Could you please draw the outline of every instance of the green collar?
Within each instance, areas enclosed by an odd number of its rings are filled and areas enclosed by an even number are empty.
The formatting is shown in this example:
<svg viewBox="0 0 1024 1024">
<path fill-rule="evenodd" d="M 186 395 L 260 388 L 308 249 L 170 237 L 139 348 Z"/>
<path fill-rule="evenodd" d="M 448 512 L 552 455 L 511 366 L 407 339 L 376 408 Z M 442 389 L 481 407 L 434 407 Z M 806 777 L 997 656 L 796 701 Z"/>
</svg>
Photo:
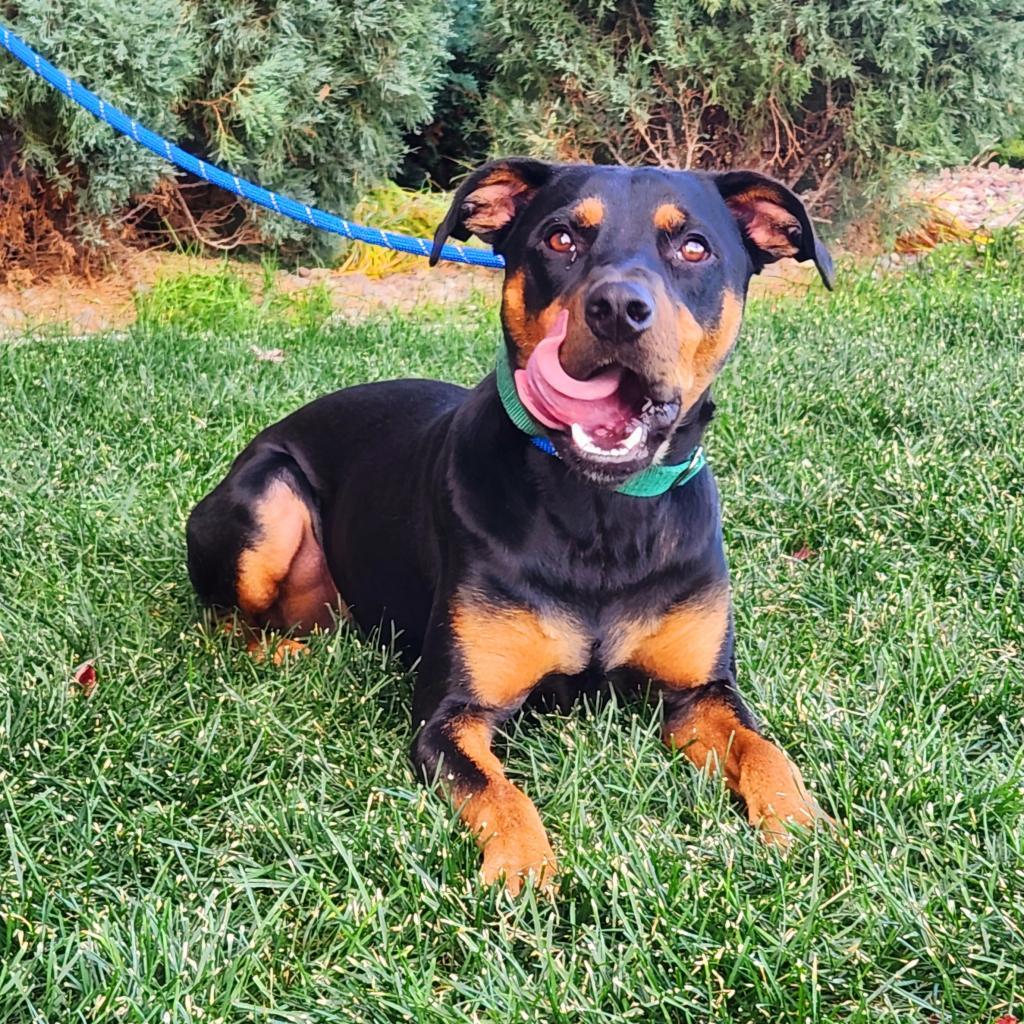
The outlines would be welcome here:
<svg viewBox="0 0 1024 1024">
<path fill-rule="evenodd" d="M 669 465 L 664 464 L 651 466 L 635 474 L 616 488 L 616 492 L 635 497 L 653 497 L 662 495 L 672 488 L 684 485 L 699 473 L 706 463 L 702 446 L 697 446 L 683 463 Z M 501 346 L 496 363 L 496 373 L 498 393 L 503 406 L 512 423 L 531 438 L 536 447 L 552 455 L 556 454 L 553 446 L 542 428 L 531 416 L 519 398 L 505 348 Z"/>
</svg>

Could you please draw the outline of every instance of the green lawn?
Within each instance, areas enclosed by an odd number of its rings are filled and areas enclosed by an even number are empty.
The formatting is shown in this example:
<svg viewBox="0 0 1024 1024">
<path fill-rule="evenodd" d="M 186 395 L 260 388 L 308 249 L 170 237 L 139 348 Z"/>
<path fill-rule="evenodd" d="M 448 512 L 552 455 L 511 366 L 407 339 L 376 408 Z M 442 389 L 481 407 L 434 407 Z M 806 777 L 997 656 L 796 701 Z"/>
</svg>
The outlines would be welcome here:
<svg viewBox="0 0 1024 1024">
<path fill-rule="evenodd" d="M 0 346 L 0 1017 L 2 1022 L 447 1021 L 988 1024 L 1024 1003 L 1024 596 L 1024 261 L 1008 247 L 983 259 L 943 256 L 893 282 L 846 276 L 835 295 L 752 306 L 739 351 L 721 378 L 708 449 L 722 488 L 736 599 L 742 684 L 772 734 L 793 753 L 841 830 L 802 841 L 787 858 L 761 846 L 723 790 L 660 748 L 655 711 L 634 706 L 543 718 L 510 729 L 509 772 L 538 803 L 565 871 L 558 900 L 510 899 L 473 883 L 478 854 L 444 802 L 417 786 L 407 765 L 409 680 L 381 647 L 344 633 L 315 640 L 313 656 L 282 667 L 254 664 L 227 639 L 203 633 L 184 567 L 183 528 L 188 511 L 259 428 L 330 388 L 393 375 L 431 375 L 472 383 L 488 368 L 498 333 L 494 313 L 475 307 L 354 326 L 327 322 L 322 301 L 255 308 L 229 278 L 171 283 L 148 296 L 144 321 L 126 334 L 77 339 L 47 332 Z M 99 685 L 90 699 L 68 683 L 73 666 L 94 657 Z M 257 362 L 250 345 L 284 348 L 284 363 Z"/>
</svg>

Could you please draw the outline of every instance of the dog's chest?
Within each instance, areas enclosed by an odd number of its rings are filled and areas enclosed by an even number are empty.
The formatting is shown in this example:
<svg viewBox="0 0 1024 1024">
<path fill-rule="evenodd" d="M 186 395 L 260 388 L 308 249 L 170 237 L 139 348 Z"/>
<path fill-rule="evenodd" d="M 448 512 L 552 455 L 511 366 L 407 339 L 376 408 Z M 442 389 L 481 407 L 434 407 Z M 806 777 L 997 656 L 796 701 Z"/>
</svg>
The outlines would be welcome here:
<svg viewBox="0 0 1024 1024">
<path fill-rule="evenodd" d="M 729 589 L 724 577 L 680 593 L 677 580 L 670 574 L 667 582 L 655 573 L 616 590 L 604 588 L 588 590 L 577 585 L 539 587 L 537 578 L 519 601 L 481 602 L 466 594 L 457 606 L 453 619 L 463 660 L 478 696 L 490 705 L 514 705 L 545 679 L 552 677 L 604 676 L 621 669 L 631 670 L 672 685 L 695 686 L 711 678 L 728 640 L 730 616 Z"/>
<path fill-rule="evenodd" d="M 663 600 L 656 605 L 647 602 L 639 604 L 626 600 L 610 601 L 608 606 L 595 614 L 576 608 L 548 608 L 534 612 L 537 649 L 547 649 L 551 655 L 545 667 L 552 673 L 572 675 L 593 669 L 605 673 L 624 668 L 634 669 L 669 682 L 687 684 L 705 681 L 712 669 L 728 633 L 730 613 L 729 587 L 724 582 L 704 589 L 680 601 Z"/>
<path fill-rule="evenodd" d="M 639 510 L 631 515 L 603 502 L 564 508 L 545 508 L 538 516 L 528 542 L 517 555 L 521 574 L 541 591 L 557 597 L 571 609 L 587 605 L 606 610 L 612 605 L 628 604 L 630 594 L 651 595 L 652 584 L 667 573 L 677 578 L 683 562 L 692 557 L 694 540 L 671 509 Z"/>
<path fill-rule="evenodd" d="M 723 555 L 714 489 L 706 486 L 653 503 L 609 494 L 574 497 L 564 495 L 501 521 L 470 559 L 457 596 L 456 632 L 462 657 L 478 695 L 489 703 L 508 706 L 547 677 L 605 674 L 625 668 L 683 686 L 705 681 L 716 666 L 729 632 L 728 576 Z"/>
</svg>

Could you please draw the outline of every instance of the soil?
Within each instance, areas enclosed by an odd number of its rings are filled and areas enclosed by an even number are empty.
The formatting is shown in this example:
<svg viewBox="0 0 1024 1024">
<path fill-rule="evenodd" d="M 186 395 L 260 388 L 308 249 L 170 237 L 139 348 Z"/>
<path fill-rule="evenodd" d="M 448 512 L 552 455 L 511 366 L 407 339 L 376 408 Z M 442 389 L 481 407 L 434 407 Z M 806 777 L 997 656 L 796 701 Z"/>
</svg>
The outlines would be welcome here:
<svg viewBox="0 0 1024 1024">
<path fill-rule="evenodd" d="M 151 286 L 158 276 L 217 269 L 222 261 L 159 251 L 133 253 L 122 260 L 110 272 L 88 278 L 61 275 L 38 283 L 24 270 L 11 271 L 5 287 L 0 287 L 0 334 L 14 335 L 44 324 L 68 324 L 76 335 L 125 327 L 135 319 L 135 294 Z M 340 316 L 360 319 L 387 310 L 407 311 L 426 305 L 452 305 L 469 298 L 475 291 L 497 300 L 500 275 L 484 269 L 446 264 L 430 270 L 424 263 L 423 268 L 372 279 L 363 274 L 316 268 L 278 272 L 276 285 L 289 293 L 321 283 L 326 287 Z M 936 177 L 911 183 L 909 199 L 970 230 L 998 228 L 1024 223 L 1024 170 L 991 164 L 943 171 Z M 775 265 L 754 281 L 753 295 L 798 293 L 815 286 L 817 275 L 812 267 L 785 262 Z M 263 284 L 260 268 L 235 263 L 238 272 L 250 277 L 257 291 Z"/>
<path fill-rule="evenodd" d="M 0 333 L 21 333 L 44 324 L 68 324 L 76 335 L 126 327 L 136 319 L 135 298 L 162 276 L 216 271 L 223 261 L 152 250 L 131 254 L 109 273 L 88 280 L 80 276 L 59 275 L 35 284 L 23 270 L 10 273 L 6 287 L 0 287 Z M 463 301 L 476 291 L 497 293 L 498 275 L 483 269 L 444 265 L 431 269 L 424 264 L 424 269 L 372 279 L 363 274 L 311 268 L 277 272 L 275 286 L 287 294 L 318 284 L 325 286 L 341 316 L 359 319 L 388 308 L 407 311 L 425 304 L 447 305 Z M 257 295 L 264 283 L 261 269 L 251 264 L 235 263 L 232 270 L 249 279 Z"/>
</svg>

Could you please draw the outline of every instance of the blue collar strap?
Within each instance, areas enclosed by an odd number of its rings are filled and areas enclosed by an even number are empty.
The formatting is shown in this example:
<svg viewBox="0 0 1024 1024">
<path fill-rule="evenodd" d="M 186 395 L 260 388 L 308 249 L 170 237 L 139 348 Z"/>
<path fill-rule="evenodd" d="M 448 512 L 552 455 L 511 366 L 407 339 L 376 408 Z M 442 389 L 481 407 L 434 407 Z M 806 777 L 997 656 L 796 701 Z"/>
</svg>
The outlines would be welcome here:
<svg viewBox="0 0 1024 1024">
<path fill-rule="evenodd" d="M 649 467 L 633 475 L 615 489 L 620 493 L 636 497 L 653 497 L 661 495 L 671 489 L 685 484 L 699 473 L 706 463 L 702 446 L 696 446 L 683 463 L 668 465 L 662 464 Z M 556 450 L 542 428 L 531 416 L 519 398 L 505 348 L 501 345 L 496 362 L 496 373 L 498 394 L 506 413 L 517 428 L 529 436 L 534 446 L 547 454 L 557 457 Z"/>
</svg>

